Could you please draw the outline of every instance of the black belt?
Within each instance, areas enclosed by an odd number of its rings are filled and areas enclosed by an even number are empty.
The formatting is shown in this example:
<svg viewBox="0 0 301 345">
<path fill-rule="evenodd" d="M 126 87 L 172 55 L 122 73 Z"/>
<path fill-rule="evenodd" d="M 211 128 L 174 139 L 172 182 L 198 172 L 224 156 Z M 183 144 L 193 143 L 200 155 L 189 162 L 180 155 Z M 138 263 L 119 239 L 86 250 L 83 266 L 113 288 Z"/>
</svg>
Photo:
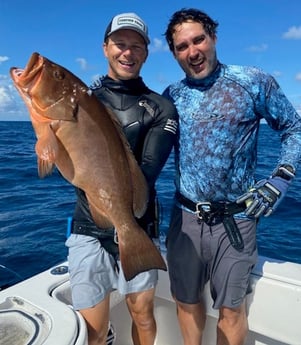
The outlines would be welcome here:
<svg viewBox="0 0 301 345">
<path fill-rule="evenodd" d="M 84 235 L 93 237 L 99 240 L 103 248 L 113 256 L 116 261 L 119 253 L 117 233 L 114 228 L 102 229 L 98 228 L 97 226 L 92 223 L 83 221 L 78 221 L 72 220 L 71 233 L 76 234 Z"/>
<path fill-rule="evenodd" d="M 176 192 L 176 197 L 177 201 L 185 207 L 194 212 L 200 220 L 204 221 L 207 225 L 211 226 L 223 223 L 224 227 L 229 239 L 231 244 L 236 250 L 240 251 L 244 248 L 244 244 L 239 230 L 233 216 L 235 214 L 243 212 L 246 208 L 245 205 L 234 203 L 236 202 L 198 202 L 196 203 L 190 200 L 178 192 Z"/>
<path fill-rule="evenodd" d="M 196 203 L 190 200 L 178 192 L 176 192 L 176 197 L 177 201 L 185 207 L 192 211 L 196 213 L 200 219 L 203 219 L 202 216 L 207 213 L 213 213 L 217 212 L 221 213 L 221 212 L 225 215 L 231 215 L 243 212 L 246 207 L 242 204 L 238 204 L 235 202 L 198 202 Z"/>
<path fill-rule="evenodd" d="M 79 234 L 89 236 L 91 236 L 99 239 L 100 238 L 114 237 L 115 232 L 115 228 L 102 229 L 98 228 L 95 224 L 89 222 L 81 221 L 77 221 L 73 220 L 72 222 L 71 233 L 75 234 Z"/>
</svg>

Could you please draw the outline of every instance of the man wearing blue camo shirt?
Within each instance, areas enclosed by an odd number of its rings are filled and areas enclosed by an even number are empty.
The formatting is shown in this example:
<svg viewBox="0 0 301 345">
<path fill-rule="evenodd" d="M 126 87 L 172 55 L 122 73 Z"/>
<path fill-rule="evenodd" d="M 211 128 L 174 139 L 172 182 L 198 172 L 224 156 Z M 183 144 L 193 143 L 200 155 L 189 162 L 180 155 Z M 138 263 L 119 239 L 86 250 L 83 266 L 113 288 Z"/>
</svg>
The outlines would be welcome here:
<svg viewBox="0 0 301 345">
<path fill-rule="evenodd" d="M 220 310 L 217 330 L 217 345 L 243 345 L 248 331 L 245 297 L 249 290 L 250 273 L 257 259 L 256 236 L 256 225 L 260 216 L 269 216 L 279 205 L 295 175 L 296 168 L 301 156 L 301 118 L 287 99 L 273 77 L 256 68 L 228 65 L 219 62 L 216 55 L 216 31 L 218 24 L 205 13 L 196 9 L 183 9 L 174 13 L 170 20 L 165 34 L 170 50 L 186 75 L 184 79 L 169 86 L 163 93 L 176 105 L 179 115 L 179 138 L 175 153 L 176 163 L 176 195 L 167 240 L 167 256 L 172 294 L 177 304 L 178 319 L 185 345 L 200 345 L 205 323 L 205 310 L 200 298 L 205 284 L 209 280 L 214 309 Z M 273 129 L 281 134 L 281 146 L 278 165 L 267 179 L 256 182 L 254 178 L 257 159 L 257 142 L 259 127 L 262 118 Z"/>
</svg>

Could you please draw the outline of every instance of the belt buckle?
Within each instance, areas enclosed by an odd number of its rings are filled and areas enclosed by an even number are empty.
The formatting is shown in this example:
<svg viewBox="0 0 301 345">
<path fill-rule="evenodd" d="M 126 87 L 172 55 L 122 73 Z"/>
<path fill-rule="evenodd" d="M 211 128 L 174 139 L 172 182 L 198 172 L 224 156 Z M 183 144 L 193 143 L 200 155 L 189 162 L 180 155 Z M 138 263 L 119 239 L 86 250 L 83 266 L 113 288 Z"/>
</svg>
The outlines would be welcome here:
<svg viewBox="0 0 301 345">
<path fill-rule="evenodd" d="M 204 202 L 200 202 L 196 203 L 196 213 L 198 218 L 204 220 L 204 216 L 205 216 L 211 212 L 211 202 L 206 202 L 206 201 Z"/>
</svg>

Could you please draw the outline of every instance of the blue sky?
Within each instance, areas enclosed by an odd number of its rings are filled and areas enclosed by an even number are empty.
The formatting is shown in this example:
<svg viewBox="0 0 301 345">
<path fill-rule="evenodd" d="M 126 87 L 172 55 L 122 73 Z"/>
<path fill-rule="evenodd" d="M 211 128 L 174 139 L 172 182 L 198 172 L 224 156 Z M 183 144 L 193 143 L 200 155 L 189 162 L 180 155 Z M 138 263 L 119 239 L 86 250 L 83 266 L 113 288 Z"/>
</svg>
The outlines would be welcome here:
<svg viewBox="0 0 301 345">
<path fill-rule="evenodd" d="M 24 68 L 32 52 L 37 52 L 70 70 L 89 85 L 95 77 L 107 73 L 107 64 L 102 52 L 103 34 L 108 23 L 115 14 L 123 12 L 135 12 L 145 20 L 149 27 L 149 33 L 151 40 L 149 57 L 142 70 L 142 76 L 148 86 L 161 93 L 167 85 L 183 77 L 183 73 L 180 69 L 167 48 L 163 34 L 172 13 L 184 7 L 195 7 L 203 10 L 219 23 L 217 49 L 219 60 L 224 63 L 257 66 L 274 75 L 285 93 L 301 115 L 301 0 L 216 0 L 193 1 L 189 0 L 152 0 L 148 1 L 136 0 L 73 0 L 53 0 L 48 2 L 32 0 L 0 0 L 0 120 L 29 120 L 29 116 L 24 104 L 14 87 L 9 76 L 9 70 L 12 66 Z"/>
</svg>

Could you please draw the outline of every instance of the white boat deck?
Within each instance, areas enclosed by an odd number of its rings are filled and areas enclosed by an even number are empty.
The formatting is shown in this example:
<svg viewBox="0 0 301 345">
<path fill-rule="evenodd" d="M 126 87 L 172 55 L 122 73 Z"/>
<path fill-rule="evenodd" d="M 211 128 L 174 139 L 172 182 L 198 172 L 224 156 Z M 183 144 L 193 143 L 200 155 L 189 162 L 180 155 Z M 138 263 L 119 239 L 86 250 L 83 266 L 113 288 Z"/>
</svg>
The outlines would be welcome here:
<svg viewBox="0 0 301 345">
<path fill-rule="evenodd" d="M 67 269 L 64 273 L 67 262 L 55 268 L 54 272 L 63 274 L 53 274 L 51 269 L 44 272 L 14 286 L 0 292 L 0 345 L 23 345 L 27 344 L 36 345 L 78 345 L 87 344 L 87 335 L 85 325 L 81 316 L 72 309 L 70 289 Z M 301 345 L 301 265 L 292 263 L 273 260 L 268 258 L 261 257 L 252 274 L 253 293 L 248 296 L 248 317 L 250 330 L 246 345 Z M 168 274 L 160 270 L 155 302 L 155 314 L 157 322 L 157 336 L 156 345 L 181 345 L 182 341 L 176 317 L 175 305 L 170 295 Z M 111 322 L 116 338 L 107 344 L 122 345 L 132 345 L 130 336 L 131 322 L 123 297 L 114 291 L 111 300 Z M 211 308 L 211 299 L 207 288 L 206 293 L 206 301 L 208 313 L 203 345 L 216 345 L 215 332 L 217 320 L 217 312 Z"/>
</svg>

